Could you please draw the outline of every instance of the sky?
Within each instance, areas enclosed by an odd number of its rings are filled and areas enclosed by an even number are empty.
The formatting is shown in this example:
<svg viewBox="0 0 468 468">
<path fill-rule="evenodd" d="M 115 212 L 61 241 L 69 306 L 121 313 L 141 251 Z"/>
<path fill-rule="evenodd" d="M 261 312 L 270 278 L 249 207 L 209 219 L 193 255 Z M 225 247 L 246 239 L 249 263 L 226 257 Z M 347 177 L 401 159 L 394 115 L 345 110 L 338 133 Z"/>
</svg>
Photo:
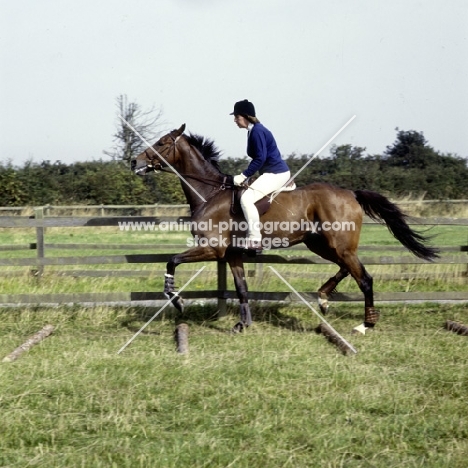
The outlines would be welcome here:
<svg viewBox="0 0 468 468">
<path fill-rule="evenodd" d="M 357 116 L 330 144 L 348 144 L 365 148 L 368 154 L 381 154 L 396 141 L 396 129 L 422 131 L 430 146 L 438 151 L 468 157 L 468 5 L 466 0 L 159 0 L 110 1 L 0 0 L 0 161 L 21 165 L 25 160 L 74 162 L 108 159 L 102 151 L 111 149 L 118 119 L 115 99 L 123 94 L 146 110 L 154 107 L 162 112 L 161 131 L 169 131 L 186 122 L 187 130 L 213 139 L 224 156 L 238 157 L 246 155 L 246 132 L 236 126 L 230 113 L 236 100 L 248 99 L 254 103 L 259 120 L 272 131 L 283 155 L 316 153 L 352 116 Z M 329 145 L 321 154 L 328 155 Z"/>
</svg>

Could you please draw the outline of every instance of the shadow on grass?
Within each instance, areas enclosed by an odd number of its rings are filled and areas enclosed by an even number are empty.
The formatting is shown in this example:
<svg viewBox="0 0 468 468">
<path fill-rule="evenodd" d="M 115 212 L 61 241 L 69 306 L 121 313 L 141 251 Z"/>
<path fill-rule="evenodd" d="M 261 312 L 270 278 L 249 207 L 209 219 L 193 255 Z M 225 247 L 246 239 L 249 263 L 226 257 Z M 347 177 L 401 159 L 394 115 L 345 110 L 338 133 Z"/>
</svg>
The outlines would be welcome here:
<svg viewBox="0 0 468 468">
<path fill-rule="evenodd" d="M 437 326 L 442 330 L 446 319 L 468 323 L 468 304 L 437 304 L 429 303 L 409 305 L 399 303 L 391 304 L 383 303 L 376 305 L 381 314 L 377 330 L 389 332 L 394 330 L 400 333 L 406 330 L 411 330 L 416 326 L 422 329 Z M 162 330 L 161 325 L 175 327 L 180 323 L 186 323 L 190 326 L 201 327 L 211 330 L 220 334 L 231 334 L 233 326 L 239 321 L 239 308 L 236 302 L 228 303 L 226 316 L 218 320 L 218 309 L 216 303 L 189 304 L 181 315 L 173 306 L 167 308 L 154 321 L 155 326 L 142 331 L 143 334 L 153 335 L 157 336 L 167 332 Z M 255 302 L 251 301 L 250 306 L 254 324 L 267 329 L 278 328 L 297 333 L 304 333 L 315 334 L 320 323 L 320 319 L 309 309 L 303 305 L 294 303 L 277 303 Z M 342 333 L 350 332 L 354 326 L 362 323 L 364 312 L 362 303 L 330 303 L 330 311 L 324 318 Z M 134 334 L 159 311 L 160 307 L 144 307 L 140 306 L 126 309 L 124 314 L 119 313 L 120 325 Z M 422 326 L 420 319 L 424 319 Z M 312 306 L 318 311 L 318 307 Z"/>
<path fill-rule="evenodd" d="M 253 322 L 284 329 L 299 333 L 316 333 L 320 320 L 313 312 L 301 305 L 280 303 L 258 303 L 252 302 L 250 305 Z M 226 316 L 219 320 L 217 304 L 204 303 L 206 304 L 189 304 L 182 314 L 171 306 L 166 309 L 155 319 L 154 323 L 170 321 L 176 326 L 180 323 L 204 327 L 223 333 L 232 333 L 232 328 L 239 320 L 239 308 L 236 303 L 228 304 Z M 161 307 L 134 307 L 129 309 L 121 321 L 121 326 L 135 333 L 159 311 Z M 327 319 L 339 320 L 343 318 L 357 321 L 362 320 L 363 309 L 358 306 L 341 308 L 335 306 L 331 313 L 327 315 Z M 152 330 L 144 330 L 141 332 L 151 335 L 160 335 L 160 332 Z"/>
</svg>

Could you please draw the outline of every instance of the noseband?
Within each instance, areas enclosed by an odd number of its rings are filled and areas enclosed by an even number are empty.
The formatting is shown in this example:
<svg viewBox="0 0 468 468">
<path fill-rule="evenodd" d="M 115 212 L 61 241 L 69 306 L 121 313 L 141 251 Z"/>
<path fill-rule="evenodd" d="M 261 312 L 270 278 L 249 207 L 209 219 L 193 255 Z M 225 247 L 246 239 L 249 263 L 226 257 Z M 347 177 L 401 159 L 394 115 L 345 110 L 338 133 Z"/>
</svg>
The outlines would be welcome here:
<svg viewBox="0 0 468 468">
<path fill-rule="evenodd" d="M 155 155 L 151 158 L 150 156 L 150 163 L 144 168 L 148 170 L 151 169 L 155 172 L 161 171 L 166 172 L 171 172 L 173 171 L 168 171 L 164 169 L 161 163 L 165 159 L 162 154 L 155 149 L 152 146 L 145 151 L 151 150 Z M 173 141 L 172 145 L 169 147 L 165 153 L 167 156 L 171 150 L 174 149 L 174 155 L 175 157 L 176 145 L 178 140 L 180 139 L 181 135 L 179 135 L 175 138 L 171 135 L 169 135 Z M 159 160 L 155 165 L 154 162 L 157 157 Z"/>
</svg>

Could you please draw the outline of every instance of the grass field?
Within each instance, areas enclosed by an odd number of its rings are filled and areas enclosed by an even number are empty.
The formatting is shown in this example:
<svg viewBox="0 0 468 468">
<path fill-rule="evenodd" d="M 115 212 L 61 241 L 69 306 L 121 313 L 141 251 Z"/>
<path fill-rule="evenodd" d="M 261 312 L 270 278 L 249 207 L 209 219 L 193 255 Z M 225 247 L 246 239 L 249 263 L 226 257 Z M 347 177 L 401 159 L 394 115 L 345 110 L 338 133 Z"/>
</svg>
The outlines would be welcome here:
<svg viewBox="0 0 468 468">
<path fill-rule="evenodd" d="M 220 321 L 210 321 L 215 308 L 192 306 L 189 316 L 175 317 L 170 311 L 152 323 L 120 356 L 116 353 L 155 311 L 132 308 L 97 308 L 1 309 L 0 314 L 0 356 L 4 356 L 49 322 L 57 327 L 55 333 L 13 363 L 0 363 L 0 467 L 210 467 L 466 467 L 468 445 L 468 340 L 441 328 L 446 319 L 468 322 L 468 305 L 384 306 L 385 313 L 376 331 L 365 336 L 350 335 L 351 327 L 361 320 L 362 308 L 349 305 L 334 308 L 328 320 L 358 349 L 358 354 L 346 358 L 313 329 L 319 323 L 306 307 L 280 304 L 254 307 L 255 325 L 242 335 L 228 334 L 236 318 L 233 314 Z M 175 321 L 185 320 L 190 326 L 190 354 L 177 355 L 172 335 Z"/>
<path fill-rule="evenodd" d="M 237 318 L 237 306 L 230 303 L 228 316 L 215 322 L 216 307 L 199 301 L 188 307 L 183 317 L 168 308 L 119 356 L 117 352 L 157 310 L 138 307 L 20 307 L 0 309 L 0 360 L 49 322 L 56 327 L 54 334 L 12 363 L 0 363 L 0 467 L 168 467 L 233 467 L 237 468 L 316 467 L 435 467 L 465 468 L 468 462 L 468 338 L 443 330 L 446 319 L 468 323 L 468 304 L 378 305 L 383 315 L 375 331 L 364 336 L 351 335 L 350 330 L 362 320 L 362 304 L 332 304 L 328 320 L 359 352 L 346 357 L 314 330 L 319 321 L 307 307 L 288 303 L 252 304 L 255 324 L 242 335 L 229 334 Z M 59 267 L 47 267 L 43 278 L 34 278 L 27 267 L 6 267 L 20 276 L 0 276 L 0 293 L 136 291 L 162 290 L 162 274 L 139 278 L 78 278 L 58 276 Z M 454 277 L 450 274 L 467 270 L 465 265 L 369 266 L 376 291 L 447 291 L 467 289 L 466 277 Z M 162 245 L 183 242 L 187 234 L 124 233 L 112 228 L 47 228 L 47 243 L 136 243 Z M 337 268 L 325 265 L 274 266 L 300 291 L 315 291 Z M 435 245 L 456 246 L 468 244 L 467 228 L 460 225 L 431 228 Z M 249 279 L 250 290 L 286 290 L 285 285 L 267 268 Z M 364 226 L 361 245 L 398 245 L 385 228 L 380 226 Z M 182 320 L 190 325 L 189 355 L 177 355 L 173 338 L 174 325 Z M 0 245 L 35 243 L 35 230 L 4 230 L 0 230 Z M 216 288 L 216 266 L 212 264 L 190 285 L 191 289 Z M 108 250 L 49 250 L 47 256 L 113 254 Z M 177 283 L 181 287 L 201 264 L 178 268 Z M 129 264 L 86 267 L 91 268 L 156 269 L 163 265 Z M 378 278 L 389 272 L 414 273 L 414 277 L 389 281 Z M 35 256 L 34 250 L 0 252 L 3 258 Z M 338 289 L 342 292 L 358 290 L 352 281 L 344 280 Z M 429 279 L 423 274 L 428 267 L 435 276 Z M 307 273 L 324 273 L 310 278 Z"/>
<path fill-rule="evenodd" d="M 164 264 L 133 264 L 124 263 L 111 265 L 86 265 L 46 266 L 44 275 L 39 279 L 30 274 L 31 267 L 3 267 L 1 271 L 14 273 L 21 276 L 0 276 L 0 291 L 5 294 L 133 291 L 160 291 L 163 287 L 163 274 Z M 135 231 L 123 232 L 116 228 L 46 228 L 46 242 L 50 244 L 115 244 L 154 245 L 154 249 L 131 250 L 67 249 L 46 249 L 46 257 L 69 256 L 111 255 L 126 253 L 156 253 L 182 251 L 190 234 L 186 232 L 153 232 Z M 365 265 L 374 279 L 375 291 L 388 292 L 425 291 L 458 291 L 466 289 L 466 277 L 459 276 L 466 271 L 466 262 L 452 264 L 436 265 L 407 264 L 403 265 Z M 335 265 L 275 265 L 276 270 L 287 275 L 293 286 L 301 291 L 316 291 L 321 284 L 338 270 Z M 433 236 L 432 244 L 440 246 L 459 246 L 468 244 L 468 230 L 466 226 L 435 226 L 425 231 L 427 235 Z M 267 267 L 260 271 L 254 264 L 245 266 L 251 273 L 248 280 L 250 290 L 265 290 L 265 285 L 269 284 L 269 290 L 284 290 L 284 285 Z M 101 278 L 58 276 L 59 271 L 86 270 L 132 270 L 149 271 L 140 277 Z M 360 245 L 389 246 L 399 245 L 383 225 L 367 225 L 363 228 Z M 35 229 L 0 229 L 0 245 L 26 245 L 35 242 Z M 207 262 L 205 272 L 190 286 L 195 289 L 216 289 L 216 264 Z M 191 264 L 178 266 L 176 280 L 178 286 L 182 286 L 203 264 Z M 36 250 L 16 250 L 0 252 L 2 258 L 36 257 Z M 373 253 L 363 250 L 360 254 L 364 262 L 367 256 L 411 256 L 410 252 L 396 253 L 389 250 Z M 340 292 L 357 292 L 358 288 L 352 278 L 347 278 L 340 285 Z M 282 255 L 310 256 L 308 251 L 282 250 Z M 397 278 L 391 281 L 384 277 L 392 272 Z M 228 288 L 233 288 L 232 278 L 228 274 Z M 164 247 L 179 243 L 179 248 Z"/>
</svg>

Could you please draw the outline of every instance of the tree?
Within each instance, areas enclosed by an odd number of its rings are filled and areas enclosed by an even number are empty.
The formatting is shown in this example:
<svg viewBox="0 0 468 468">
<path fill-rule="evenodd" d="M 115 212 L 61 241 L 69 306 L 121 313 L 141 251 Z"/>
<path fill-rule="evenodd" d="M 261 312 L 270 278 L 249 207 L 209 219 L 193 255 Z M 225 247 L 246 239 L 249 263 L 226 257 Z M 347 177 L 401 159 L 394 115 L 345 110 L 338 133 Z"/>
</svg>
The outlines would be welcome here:
<svg viewBox="0 0 468 468">
<path fill-rule="evenodd" d="M 380 185 L 394 195 L 425 193 L 427 198 L 431 199 L 442 198 L 461 198 L 466 193 L 468 170 L 465 159 L 451 155 L 445 155 L 441 154 L 428 145 L 422 133 L 414 131 L 401 131 L 397 131 L 397 139 L 393 145 L 388 147 L 381 161 L 381 169 L 385 177 Z"/>
<path fill-rule="evenodd" d="M 143 139 L 152 144 L 159 134 L 157 128 L 162 124 L 161 120 L 162 112 L 153 107 L 146 111 L 142 110 L 139 104 L 135 102 L 128 102 L 127 95 L 121 95 L 116 99 L 118 111 L 116 126 L 117 130 L 113 137 L 114 145 L 111 150 L 103 152 L 115 160 L 119 160 L 129 164 L 132 159 L 147 148 L 147 144 Z M 126 124 L 129 123 L 138 133 L 138 134 Z"/>
<path fill-rule="evenodd" d="M 400 131 L 397 127 L 397 139 L 392 146 L 387 146 L 385 153 L 387 162 L 393 166 L 398 166 L 410 168 L 424 168 L 433 161 L 433 156 L 437 154 L 429 145 L 422 132 L 412 131 Z"/>
<path fill-rule="evenodd" d="M 246 169 L 249 164 L 250 159 L 245 156 L 238 158 L 229 157 L 225 158 L 221 158 L 219 161 L 219 165 L 221 170 L 224 174 L 235 175 L 239 174 L 241 172 Z"/>
<path fill-rule="evenodd" d="M 19 178 L 17 169 L 9 162 L 6 165 L 0 162 L 0 206 L 21 206 L 28 203 L 28 194 L 24 189 Z"/>
</svg>

